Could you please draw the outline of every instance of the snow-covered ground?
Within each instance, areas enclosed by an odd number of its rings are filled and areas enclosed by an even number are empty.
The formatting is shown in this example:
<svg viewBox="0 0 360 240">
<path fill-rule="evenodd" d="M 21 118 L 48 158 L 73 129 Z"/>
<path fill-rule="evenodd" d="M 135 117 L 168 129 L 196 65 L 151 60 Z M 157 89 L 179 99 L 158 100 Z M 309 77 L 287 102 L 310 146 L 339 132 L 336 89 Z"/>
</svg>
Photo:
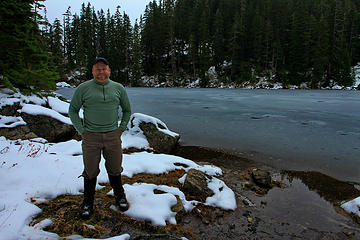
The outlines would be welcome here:
<svg viewBox="0 0 360 240">
<path fill-rule="evenodd" d="M 42 203 L 63 194 L 81 194 L 83 187 L 83 181 L 77 177 L 83 172 L 81 141 L 72 140 L 55 144 L 40 138 L 29 140 L 10 140 L 0 135 L 0 239 L 59 239 L 58 235 L 42 230 L 52 223 L 51 219 L 47 219 L 33 226 L 28 226 L 33 217 L 42 211 L 33 202 Z M 234 193 L 225 183 L 217 178 L 222 172 L 220 168 L 210 165 L 201 166 L 190 160 L 175 156 L 163 154 L 156 154 L 145 152 L 130 154 L 124 154 L 123 163 L 124 170 L 123 175 L 131 177 L 135 174 L 144 173 L 161 174 L 177 169 L 184 169 L 187 173 L 189 169 L 196 169 L 204 172 L 211 176 L 208 180 L 208 186 L 216 194 L 207 198 L 205 204 L 229 210 L 236 208 L 236 202 Z M 124 187 L 131 207 L 124 213 L 135 219 L 149 220 L 155 225 L 166 225 L 166 221 L 176 225 L 175 212 L 171 212 L 171 207 L 177 202 L 175 195 L 180 198 L 186 211 L 190 211 L 199 202 L 195 201 L 187 201 L 180 189 L 168 186 L 142 183 L 136 183 L 131 185 L 125 184 Z M 68 103 L 52 97 L 44 98 L 33 95 L 29 97 L 24 96 L 18 93 L 14 94 L 7 90 L 2 90 L 0 94 L 0 106 L 10 105 L 17 101 L 22 107 L 21 111 L 36 114 L 51 116 L 67 123 L 71 122 L 68 118 L 60 114 L 66 112 Z M 125 132 L 122 136 L 123 148 L 134 146 L 140 149 L 149 148 L 148 142 L 138 128 Z M 0 125 L 10 127 L 26 124 L 20 117 L 12 118 L 0 115 Z M 165 127 L 165 132 L 172 135 L 177 135 L 166 128 L 165 123 L 153 117 L 137 113 L 136 118 L 148 122 L 152 122 Z M 102 171 L 98 177 L 98 182 L 109 182 L 103 160 L 100 167 Z M 110 239 L 130 239 L 130 235 L 125 232 L 120 236 Z M 154 194 L 154 189 L 162 190 L 168 194 Z M 186 176 L 186 173 L 178 180 L 182 184 Z M 42 107 L 48 102 L 51 109 Z M 82 238 L 78 236 L 68 236 L 74 239 Z M 97 185 L 98 190 L 101 185 Z"/>
</svg>

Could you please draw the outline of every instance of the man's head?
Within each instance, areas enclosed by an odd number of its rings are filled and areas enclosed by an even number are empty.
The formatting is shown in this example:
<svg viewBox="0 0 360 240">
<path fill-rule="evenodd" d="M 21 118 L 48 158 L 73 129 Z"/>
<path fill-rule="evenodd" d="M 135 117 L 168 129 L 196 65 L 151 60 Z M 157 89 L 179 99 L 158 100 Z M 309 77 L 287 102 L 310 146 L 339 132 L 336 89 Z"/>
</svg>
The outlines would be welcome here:
<svg viewBox="0 0 360 240">
<path fill-rule="evenodd" d="M 93 64 L 92 71 L 93 77 L 99 82 L 106 82 L 109 78 L 111 71 L 108 61 L 104 58 L 99 57 L 95 59 Z"/>
</svg>

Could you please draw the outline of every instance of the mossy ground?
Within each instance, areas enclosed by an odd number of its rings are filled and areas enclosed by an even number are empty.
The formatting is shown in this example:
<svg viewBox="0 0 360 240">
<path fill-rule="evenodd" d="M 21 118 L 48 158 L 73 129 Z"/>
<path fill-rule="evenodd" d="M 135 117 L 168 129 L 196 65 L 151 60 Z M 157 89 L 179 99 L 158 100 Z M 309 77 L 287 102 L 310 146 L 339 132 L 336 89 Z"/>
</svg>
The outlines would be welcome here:
<svg viewBox="0 0 360 240">
<path fill-rule="evenodd" d="M 51 219 L 53 223 L 43 230 L 58 234 L 61 238 L 73 235 L 80 235 L 89 238 L 101 238 L 114 236 L 129 233 L 132 237 L 144 235 L 157 235 L 179 237 L 186 236 L 190 238 L 194 238 L 194 234 L 191 229 L 183 227 L 180 222 L 176 225 L 168 224 L 165 226 L 153 226 L 150 222 L 133 219 L 119 211 L 115 211 L 111 207 L 114 203 L 114 198 L 106 194 L 111 190 L 110 184 L 104 183 L 102 189 L 96 191 L 95 200 L 95 208 L 93 216 L 88 220 L 84 221 L 79 216 L 79 211 L 83 196 L 81 195 L 62 195 L 53 200 L 37 205 L 42 209 L 42 213 L 35 217 L 32 223 L 34 225 L 45 219 Z M 169 186 L 180 187 L 178 180 L 186 172 L 183 170 L 178 170 L 163 174 L 158 175 L 148 174 L 140 174 L 136 175 L 131 178 L 123 177 L 124 184 L 132 184 L 136 182 L 150 183 L 160 185 L 165 184 Z M 161 192 L 157 192 L 154 194 L 161 194 Z"/>
</svg>

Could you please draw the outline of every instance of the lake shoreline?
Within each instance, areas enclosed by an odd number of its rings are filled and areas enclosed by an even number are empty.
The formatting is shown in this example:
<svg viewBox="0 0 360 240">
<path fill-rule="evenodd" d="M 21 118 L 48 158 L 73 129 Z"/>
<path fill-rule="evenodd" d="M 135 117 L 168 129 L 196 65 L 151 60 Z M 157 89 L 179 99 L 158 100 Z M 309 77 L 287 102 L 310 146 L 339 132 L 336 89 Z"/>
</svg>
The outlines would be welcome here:
<svg viewBox="0 0 360 240">
<path fill-rule="evenodd" d="M 314 237 L 319 233 L 319 229 L 328 229 L 325 231 L 331 235 L 332 231 L 339 231 L 342 227 L 334 225 L 335 222 L 343 221 L 347 221 L 348 227 L 351 225 L 358 231 L 348 230 L 342 230 L 343 236 L 339 233 L 339 237 L 334 239 L 355 239 L 360 233 L 360 217 L 346 213 L 340 206 L 343 202 L 348 201 L 360 196 L 360 184 L 341 181 L 316 171 L 302 171 L 277 169 L 262 163 L 255 161 L 221 150 L 200 146 L 182 146 L 180 144 L 172 154 L 192 160 L 201 163 L 213 164 L 223 169 L 224 173 L 223 178 L 232 189 L 237 197 L 238 201 L 238 207 L 232 216 L 236 216 L 238 211 L 243 211 L 249 207 L 244 198 L 248 200 L 254 204 L 253 210 L 249 210 L 252 214 L 261 216 L 261 221 L 275 223 L 274 219 L 280 218 L 279 221 L 286 219 L 286 223 L 290 232 L 299 226 L 304 226 L 309 222 L 318 226 L 311 230 L 308 228 L 308 233 L 300 236 L 309 236 Z M 251 190 L 246 188 L 244 184 L 241 180 L 241 176 L 245 173 L 254 168 L 261 169 L 270 172 L 273 179 L 284 183 L 287 187 L 281 188 L 275 187 L 263 196 L 255 194 Z M 272 234 L 277 235 L 276 228 L 271 228 L 266 230 Z M 293 206 L 303 206 L 307 206 L 303 210 L 299 209 L 294 209 Z M 314 222 L 314 214 L 319 216 Z M 227 216 L 233 221 L 237 221 L 230 216 Z M 262 236 L 262 232 L 258 235 L 254 233 L 257 236 Z"/>
<path fill-rule="evenodd" d="M 132 112 L 141 113 L 158 118 L 165 123 L 169 129 L 180 134 L 180 143 L 184 145 L 203 146 L 225 150 L 243 157 L 253 159 L 268 165 L 289 170 L 319 171 L 344 181 L 360 182 L 359 176 L 360 166 L 357 160 L 360 153 L 360 149 L 356 143 L 359 141 L 360 133 L 358 122 L 360 115 L 356 110 L 360 108 L 360 95 L 358 91 L 302 90 L 270 90 L 226 89 L 142 88 L 128 88 L 127 92 L 132 106 Z M 71 100 L 74 89 L 63 89 L 56 92 Z"/>
</svg>

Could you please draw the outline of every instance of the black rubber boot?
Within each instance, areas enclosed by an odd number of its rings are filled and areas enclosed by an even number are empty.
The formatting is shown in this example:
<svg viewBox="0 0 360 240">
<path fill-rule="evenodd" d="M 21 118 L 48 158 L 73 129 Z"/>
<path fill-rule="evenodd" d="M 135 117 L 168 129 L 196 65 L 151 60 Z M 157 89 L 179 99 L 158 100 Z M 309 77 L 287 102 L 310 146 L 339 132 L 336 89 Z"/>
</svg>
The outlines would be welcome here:
<svg viewBox="0 0 360 240">
<path fill-rule="evenodd" d="M 125 211 L 128 210 L 129 206 L 126 197 L 122 184 L 121 175 L 117 176 L 114 176 L 108 175 L 110 183 L 113 189 L 116 203 L 119 208 L 121 211 Z"/>
<path fill-rule="evenodd" d="M 97 179 L 97 178 L 92 179 L 88 179 L 84 178 L 84 197 L 80 213 L 80 217 L 85 220 L 89 219 L 93 213 L 93 209 L 94 201 L 95 190 Z"/>
</svg>

